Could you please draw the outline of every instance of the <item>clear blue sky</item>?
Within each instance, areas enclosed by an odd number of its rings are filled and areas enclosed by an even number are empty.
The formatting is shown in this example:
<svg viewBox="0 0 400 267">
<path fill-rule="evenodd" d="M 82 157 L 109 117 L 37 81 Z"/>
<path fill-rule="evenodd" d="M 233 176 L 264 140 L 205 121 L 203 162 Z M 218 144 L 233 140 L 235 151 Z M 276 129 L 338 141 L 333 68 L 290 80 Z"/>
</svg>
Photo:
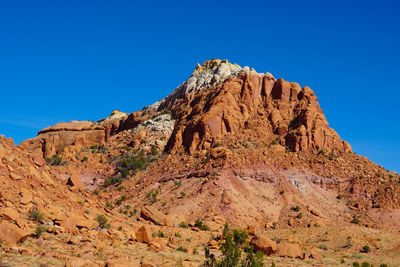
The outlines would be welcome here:
<svg viewBox="0 0 400 267">
<path fill-rule="evenodd" d="M 0 109 L 0 133 L 13 138 L 16 143 L 36 135 L 38 130 L 61 121 L 80 120 L 97 120 L 107 116 L 114 109 L 133 112 L 164 97 L 189 76 L 197 63 L 213 58 L 220 58 L 255 68 L 259 72 L 271 72 L 275 77 L 298 82 L 303 86 L 308 85 L 315 91 L 331 126 L 352 145 L 354 151 L 369 158 L 388 169 L 400 172 L 400 113 L 398 101 L 400 97 L 400 30 L 399 1 L 152 1 L 16 1 L 3 1 L 0 5 L 0 73 L 1 104 Z"/>
</svg>

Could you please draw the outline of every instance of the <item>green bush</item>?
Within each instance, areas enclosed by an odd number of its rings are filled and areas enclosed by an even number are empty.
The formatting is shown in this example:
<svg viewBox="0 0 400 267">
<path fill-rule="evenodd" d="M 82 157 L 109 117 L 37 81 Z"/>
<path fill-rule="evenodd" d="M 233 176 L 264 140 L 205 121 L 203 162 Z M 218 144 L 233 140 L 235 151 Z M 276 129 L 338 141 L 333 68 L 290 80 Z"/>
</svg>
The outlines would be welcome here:
<svg viewBox="0 0 400 267">
<path fill-rule="evenodd" d="M 66 162 L 63 162 L 63 161 L 59 154 L 55 154 L 50 158 L 46 158 L 46 163 L 50 165 L 57 166 L 64 165 L 62 164 Z"/>
<path fill-rule="evenodd" d="M 165 237 L 165 235 L 163 231 L 159 230 L 157 234 L 158 237 Z"/>
<path fill-rule="evenodd" d="M 182 238 L 181 234 L 179 232 L 175 232 L 175 237 Z"/>
<path fill-rule="evenodd" d="M 183 220 L 179 225 L 179 227 L 184 228 L 188 228 L 188 226 Z"/>
<path fill-rule="evenodd" d="M 42 235 L 46 230 L 47 229 L 43 226 L 37 226 L 35 232 L 35 236 L 38 237 Z"/>
<path fill-rule="evenodd" d="M 366 245 L 362 247 L 361 252 L 364 253 L 370 253 L 371 252 L 371 248 L 367 245 Z"/>
<path fill-rule="evenodd" d="M 361 267 L 371 267 L 371 264 L 367 262 L 362 262 L 361 265 Z"/>
<path fill-rule="evenodd" d="M 209 230 L 209 227 L 202 222 L 203 221 L 197 220 L 196 221 L 194 226 L 200 229 L 200 230 L 207 231 Z"/>
<path fill-rule="evenodd" d="M 81 161 L 84 162 L 88 161 L 88 157 L 86 156 L 84 156 Z"/>
<path fill-rule="evenodd" d="M 157 146 L 153 145 L 151 147 L 151 154 L 153 155 L 157 155 L 158 153 L 158 151 Z"/>
<path fill-rule="evenodd" d="M 98 191 L 97 189 L 93 191 L 94 196 L 95 195 L 98 195 L 99 193 L 99 189 Z"/>
<path fill-rule="evenodd" d="M 40 223 L 41 223 L 43 219 L 43 215 L 40 211 L 36 209 L 31 209 L 33 210 L 30 210 L 29 214 L 29 218 Z"/>
<path fill-rule="evenodd" d="M 360 263 L 358 262 L 353 262 L 353 267 L 361 267 Z"/>
<path fill-rule="evenodd" d="M 187 250 L 183 247 L 181 246 L 177 248 L 177 251 L 185 252 Z"/>
<path fill-rule="evenodd" d="M 227 266 L 232 267 L 264 267 L 263 258 L 264 254 L 261 252 L 254 253 L 253 248 L 245 245 L 246 241 L 248 235 L 246 231 L 239 231 L 235 229 L 232 233 L 230 230 L 228 224 L 226 224 L 223 233 L 224 238 L 224 242 L 220 248 L 222 255 L 218 260 L 213 253 L 212 255 L 207 247 L 205 249 L 205 254 L 206 260 L 204 265 L 208 267 L 223 267 Z M 246 252 L 246 257 L 242 257 L 242 252 Z"/>
<path fill-rule="evenodd" d="M 120 185 L 125 178 L 136 173 L 138 170 L 142 170 L 146 169 L 149 163 L 150 158 L 145 156 L 143 151 L 134 150 L 133 153 L 127 154 L 117 162 L 116 167 L 115 174 L 112 176 L 104 180 L 103 184 L 104 188 L 115 184 Z"/>
<path fill-rule="evenodd" d="M 95 219 L 98 223 L 100 228 L 105 229 L 106 229 L 110 228 L 110 224 L 108 223 L 106 222 L 108 222 L 107 218 L 103 215 L 98 215 Z"/>
<path fill-rule="evenodd" d="M 351 223 L 355 224 L 359 224 L 360 222 L 360 220 L 358 218 L 354 217 L 351 222 Z"/>
<path fill-rule="evenodd" d="M 296 212 L 300 211 L 300 207 L 297 205 L 293 207 L 290 209 Z"/>
</svg>

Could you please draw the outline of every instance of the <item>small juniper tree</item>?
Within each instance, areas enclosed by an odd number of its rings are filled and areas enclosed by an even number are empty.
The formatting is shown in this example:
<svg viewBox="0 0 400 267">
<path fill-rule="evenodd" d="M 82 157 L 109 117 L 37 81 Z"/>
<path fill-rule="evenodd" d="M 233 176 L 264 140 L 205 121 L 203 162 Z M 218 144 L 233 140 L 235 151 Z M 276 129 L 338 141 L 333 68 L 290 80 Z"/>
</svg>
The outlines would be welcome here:
<svg viewBox="0 0 400 267">
<path fill-rule="evenodd" d="M 264 267 L 263 258 L 263 253 L 261 252 L 254 253 L 253 248 L 245 245 L 246 241 L 248 235 L 246 231 L 240 231 L 235 229 L 231 232 L 227 223 L 223 232 L 224 239 L 224 243 L 221 245 L 220 249 L 222 253 L 222 257 L 216 259 L 214 254 L 211 254 L 208 248 L 205 248 L 205 252 L 206 260 L 204 266 L 209 267 L 227 267 L 225 266 L 234 267 Z M 242 260 L 242 254 L 244 252 L 246 253 L 246 257 Z"/>
</svg>

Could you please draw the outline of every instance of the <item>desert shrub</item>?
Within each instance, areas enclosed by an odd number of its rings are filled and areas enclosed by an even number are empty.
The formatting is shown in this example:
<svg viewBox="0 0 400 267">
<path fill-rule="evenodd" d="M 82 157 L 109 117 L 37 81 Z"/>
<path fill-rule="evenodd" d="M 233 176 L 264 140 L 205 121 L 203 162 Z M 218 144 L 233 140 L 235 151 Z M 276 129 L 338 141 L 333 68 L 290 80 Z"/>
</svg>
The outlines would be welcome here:
<svg viewBox="0 0 400 267">
<path fill-rule="evenodd" d="M 351 221 L 351 223 L 355 224 L 359 224 L 360 222 L 360 220 L 358 218 L 354 217 Z"/>
<path fill-rule="evenodd" d="M 301 219 L 303 215 L 301 212 L 296 216 L 298 219 Z"/>
<path fill-rule="evenodd" d="M 328 250 L 328 246 L 325 244 L 321 244 L 317 246 L 319 247 L 317 248 L 324 250 Z"/>
<path fill-rule="evenodd" d="M 371 248 L 367 245 L 366 245 L 362 247 L 361 252 L 364 253 L 370 253 L 371 252 Z"/>
<path fill-rule="evenodd" d="M 207 231 L 209 230 L 209 227 L 202 222 L 203 221 L 197 220 L 196 221 L 194 226 L 200 229 L 200 230 Z"/>
<path fill-rule="evenodd" d="M 115 184 L 120 185 L 125 178 L 136 173 L 138 170 L 142 170 L 146 169 L 150 161 L 150 158 L 145 156 L 143 151 L 134 150 L 133 153 L 129 153 L 123 157 L 119 159 L 116 165 L 116 169 L 114 175 L 104 180 L 103 187 L 107 187 Z"/>
<path fill-rule="evenodd" d="M 158 237 L 165 237 L 165 235 L 163 231 L 159 230 L 157 234 Z"/>
<path fill-rule="evenodd" d="M 41 223 L 43 219 L 43 215 L 40 211 L 36 209 L 31 209 L 33 210 L 30 210 L 29 214 L 29 218 L 37 222 Z"/>
<path fill-rule="evenodd" d="M 322 149 L 318 151 L 317 155 L 320 155 L 325 156 L 325 154 L 324 149 L 323 151 Z"/>
<path fill-rule="evenodd" d="M 371 264 L 367 262 L 362 262 L 361 265 L 361 267 L 371 267 Z"/>
<path fill-rule="evenodd" d="M 38 237 L 42 235 L 46 230 L 47 229 L 43 226 L 37 226 L 35 232 L 35 236 Z"/>
<path fill-rule="evenodd" d="M 108 223 L 106 222 L 108 222 L 107 218 L 103 215 L 98 215 L 95 219 L 98 223 L 100 228 L 105 229 L 106 229 L 110 228 L 110 224 Z"/>
<path fill-rule="evenodd" d="M 292 206 L 291 210 L 296 212 L 300 211 L 300 207 L 297 205 L 293 207 Z"/>
<path fill-rule="evenodd" d="M 158 153 L 158 151 L 157 146 L 153 145 L 151 147 L 151 154 L 153 155 L 157 155 Z"/>
<path fill-rule="evenodd" d="M 81 162 L 85 162 L 88 161 L 88 157 L 86 156 L 84 156 L 81 161 Z"/>
<path fill-rule="evenodd" d="M 175 186 L 180 187 L 182 185 L 182 181 L 180 180 L 175 180 L 174 183 Z"/>
<path fill-rule="evenodd" d="M 183 220 L 179 225 L 179 227 L 184 228 L 188 228 L 188 226 Z"/>
<path fill-rule="evenodd" d="M 185 197 L 186 195 L 187 194 L 183 191 L 179 194 L 181 194 L 181 197 Z"/>
<path fill-rule="evenodd" d="M 204 265 L 208 267 L 223 267 L 227 266 L 234 267 L 245 267 L 249 266 L 256 267 L 260 267 L 264 266 L 263 259 L 263 253 L 261 252 L 254 253 L 253 248 L 245 245 L 246 241 L 248 235 L 246 231 L 240 231 L 236 230 L 230 231 L 228 224 L 226 224 L 223 233 L 224 238 L 224 242 L 220 248 L 222 255 L 218 260 L 213 253 L 212 255 L 207 247 L 205 249 L 205 254 L 206 260 Z M 242 252 L 246 252 L 246 257 L 242 257 Z"/>
<path fill-rule="evenodd" d="M 63 165 L 66 162 L 63 162 L 62 158 L 59 154 L 55 154 L 50 158 L 46 158 L 46 163 L 50 165 L 57 166 Z"/>
<path fill-rule="evenodd" d="M 174 236 L 175 234 L 175 237 L 182 238 L 181 234 L 179 232 L 175 232 Z"/>
<path fill-rule="evenodd" d="M 124 228 L 121 226 L 119 226 L 118 229 L 120 231 Z"/>
<path fill-rule="evenodd" d="M 388 265 L 386 264 L 380 264 L 380 267 L 388 267 Z"/>
<path fill-rule="evenodd" d="M 125 188 L 125 187 L 121 185 L 122 186 L 119 186 L 117 190 L 120 192 Z"/>
<path fill-rule="evenodd" d="M 339 200 L 342 199 L 342 195 L 338 195 L 335 197 Z"/>
<path fill-rule="evenodd" d="M 360 263 L 358 262 L 353 262 L 353 267 L 361 267 Z"/>
<path fill-rule="evenodd" d="M 181 246 L 177 248 L 177 251 L 185 252 L 187 250 L 183 247 Z"/>
<path fill-rule="evenodd" d="M 93 191 L 94 196 L 95 195 L 98 195 L 99 193 L 99 189 L 98 191 L 97 189 Z"/>
</svg>

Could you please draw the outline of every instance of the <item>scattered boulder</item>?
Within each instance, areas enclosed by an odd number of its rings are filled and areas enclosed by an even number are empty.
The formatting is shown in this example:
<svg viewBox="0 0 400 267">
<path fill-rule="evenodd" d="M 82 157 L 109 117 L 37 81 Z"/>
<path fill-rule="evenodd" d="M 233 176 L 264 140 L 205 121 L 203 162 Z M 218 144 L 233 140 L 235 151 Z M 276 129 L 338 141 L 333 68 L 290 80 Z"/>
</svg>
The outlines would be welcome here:
<svg viewBox="0 0 400 267">
<path fill-rule="evenodd" d="M 148 220 L 154 223 L 159 224 L 164 223 L 165 217 L 164 215 L 159 212 L 156 208 L 150 206 L 146 206 L 142 208 L 141 213 L 141 217 L 146 220 Z"/>
<path fill-rule="evenodd" d="M 310 252 L 311 257 L 316 260 L 321 260 L 322 258 L 320 253 L 323 252 L 320 249 L 316 248 L 312 248 Z"/>
<path fill-rule="evenodd" d="M 277 246 L 275 242 L 270 239 L 265 235 L 260 234 L 255 236 L 254 236 L 250 243 L 256 251 L 261 251 L 265 254 L 269 256 L 273 254 L 277 251 Z"/>
<path fill-rule="evenodd" d="M 154 267 L 156 266 L 146 261 L 142 261 L 140 266 L 143 267 Z"/>
<path fill-rule="evenodd" d="M 83 184 L 76 172 L 73 172 L 71 176 L 68 179 L 66 184 L 70 186 L 74 186 L 78 188 L 83 190 L 84 188 Z"/>
<path fill-rule="evenodd" d="M 302 259 L 303 254 L 298 244 L 296 243 L 279 243 L 277 247 L 277 252 L 276 254 L 280 257 L 285 257 Z"/>
<path fill-rule="evenodd" d="M 29 233 L 21 229 L 17 226 L 13 224 L 6 222 L 2 222 L 0 225 L 0 240 L 6 242 L 11 245 L 21 243 L 25 241 L 29 236 Z"/>
<path fill-rule="evenodd" d="M 142 226 L 136 233 L 136 240 L 139 242 L 145 243 L 149 243 L 151 241 L 151 237 L 152 237 L 148 229 L 144 226 Z"/>
<path fill-rule="evenodd" d="M 138 265 L 133 265 L 131 264 L 127 261 L 123 259 L 119 259 L 115 260 L 110 260 L 106 262 L 103 266 L 104 267 L 127 267 L 136 266 Z"/>
<path fill-rule="evenodd" d="M 18 219 L 19 218 L 19 214 L 15 209 L 8 207 L 4 208 L 0 211 L 0 217 L 8 221 L 14 221 Z"/>
<path fill-rule="evenodd" d="M 87 260 L 79 259 L 71 259 L 66 262 L 65 267 L 99 267 L 99 265 Z"/>
</svg>

